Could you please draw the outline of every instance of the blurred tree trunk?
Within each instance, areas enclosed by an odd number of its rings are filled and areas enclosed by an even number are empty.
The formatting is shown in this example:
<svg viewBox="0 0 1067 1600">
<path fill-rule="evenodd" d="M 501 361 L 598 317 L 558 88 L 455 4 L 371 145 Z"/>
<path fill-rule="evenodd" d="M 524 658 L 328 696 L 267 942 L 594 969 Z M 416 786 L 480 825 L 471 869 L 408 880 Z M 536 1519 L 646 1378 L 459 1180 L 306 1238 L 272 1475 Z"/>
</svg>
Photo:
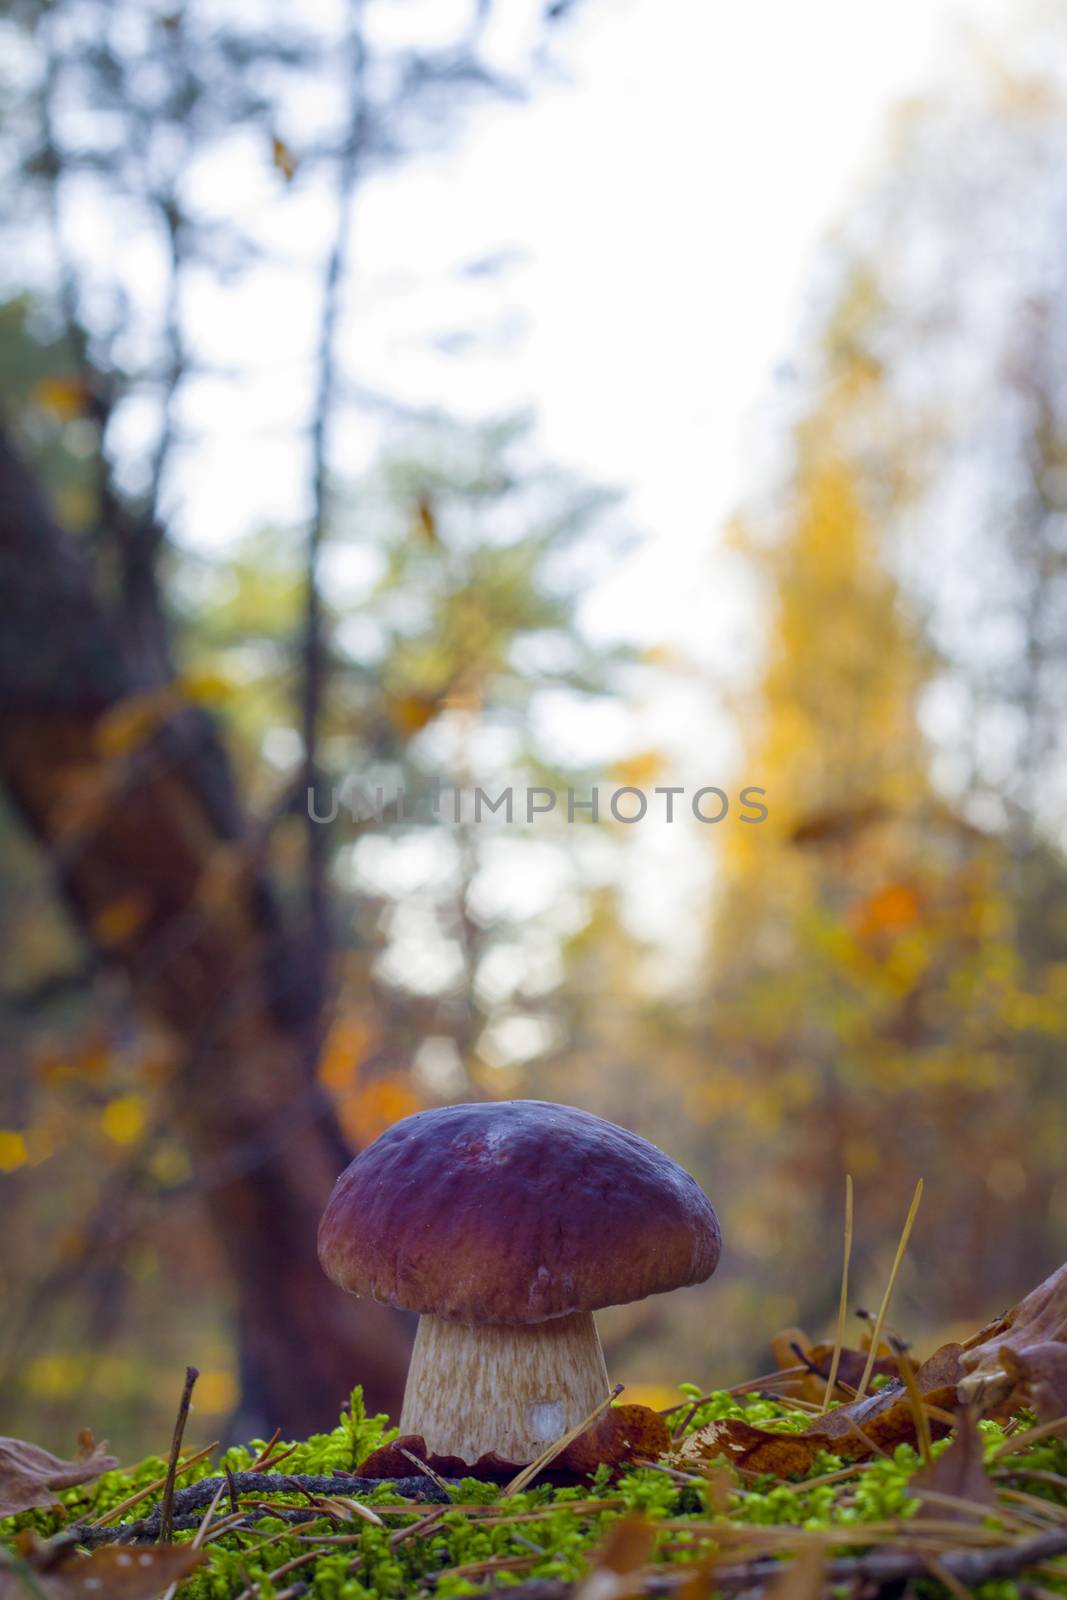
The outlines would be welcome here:
<svg viewBox="0 0 1067 1600">
<path fill-rule="evenodd" d="M 137 1004 L 164 1024 L 178 1046 L 168 1109 L 190 1155 L 206 1225 L 215 1231 L 234 1289 L 239 1332 L 243 1429 L 306 1432 L 332 1423 L 351 1386 L 361 1382 L 370 1405 L 398 1412 L 408 1345 L 406 1318 L 378 1306 L 345 1298 L 320 1272 L 314 1247 L 319 1214 L 348 1151 L 313 1071 L 322 1018 L 304 942 L 287 937 L 248 831 L 229 765 L 211 719 L 172 689 L 147 684 L 95 594 L 78 549 L 57 527 L 30 472 L 0 434 L 0 594 L 5 605 L 0 640 L 0 781 L 53 864 L 58 889 L 99 958 L 127 973 Z"/>
</svg>

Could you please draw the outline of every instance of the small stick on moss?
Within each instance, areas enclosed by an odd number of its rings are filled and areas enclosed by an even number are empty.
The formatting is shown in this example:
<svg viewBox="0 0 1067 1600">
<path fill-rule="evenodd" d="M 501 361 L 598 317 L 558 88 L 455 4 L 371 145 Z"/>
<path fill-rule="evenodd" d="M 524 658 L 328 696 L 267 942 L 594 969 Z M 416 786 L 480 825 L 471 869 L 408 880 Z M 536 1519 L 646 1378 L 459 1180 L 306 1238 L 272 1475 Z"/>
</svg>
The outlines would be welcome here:
<svg viewBox="0 0 1067 1600">
<path fill-rule="evenodd" d="M 223 1463 L 223 1469 L 229 1493 L 231 1508 L 235 1513 L 239 1511 L 239 1507 L 237 1491 L 233 1473 L 228 1464 Z"/>
<path fill-rule="evenodd" d="M 835 1390 L 843 1345 L 847 1308 L 849 1275 L 853 1238 L 854 1191 L 852 1175 L 847 1174 L 845 1180 L 845 1208 L 843 1262 L 835 1343 L 822 1405 L 823 1414 L 828 1410 Z"/>
<path fill-rule="evenodd" d="M 172 1528 L 175 1482 L 179 1457 L 190 1406 L 192 1392 L 199 1375 L 198 1369 L 189 1365 L 186 1369 L 184 1384 L 172 1441 L 169 1464 L 162 1497 L 160 1519 L 159 1543 L 169 1543 Z"/>
<path fill-rule="evenodd" d="M 872 1330 L 870 1347 L 864 1371 L 856 1392 L 857 1399 L 863 1399 L 872 1375 L 884 1326 L 899 1270 L 905 1254 L 922 1196 L 924 1184 L 921 1177 L 917 1183 L 898 1246 L 884 1295 Z"/>
</svg>

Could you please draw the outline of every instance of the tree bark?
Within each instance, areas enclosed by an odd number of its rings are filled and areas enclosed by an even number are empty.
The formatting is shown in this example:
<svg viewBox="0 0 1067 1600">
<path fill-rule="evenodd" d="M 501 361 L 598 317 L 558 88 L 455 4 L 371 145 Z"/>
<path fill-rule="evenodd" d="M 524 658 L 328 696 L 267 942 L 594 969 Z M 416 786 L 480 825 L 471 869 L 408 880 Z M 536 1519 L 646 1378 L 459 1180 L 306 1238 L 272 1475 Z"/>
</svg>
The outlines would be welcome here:
<svg viewBox="0 0 1067 1600">
<path fill-rule="evenodd" d="M 0 433 L 0 781 L 53 865 L 58 890 L 101 959 L 126 971 L 136 1003 L 167 1027 L 177 1049 L 167 1108 L 190 1154 L 194 1175 L 236 1293 L 242 1389 L 241 1428 L 303 1433 L 332 1424 L 351 1386 L 361 1381 L 369 1406 L 398 1412 L 411 1329 L 401 1314 L 343 1296 L 320 1272 L 315 1247 L 319 1214 L 348 1152 L 313 1069 L 322 1020 L 306 949 L 287 935 L 256 851 L 214 723 L 205 713 L 143 679 L 98 598 L 77 549 L 58 527 L 28 469 Z"/>
</svg>

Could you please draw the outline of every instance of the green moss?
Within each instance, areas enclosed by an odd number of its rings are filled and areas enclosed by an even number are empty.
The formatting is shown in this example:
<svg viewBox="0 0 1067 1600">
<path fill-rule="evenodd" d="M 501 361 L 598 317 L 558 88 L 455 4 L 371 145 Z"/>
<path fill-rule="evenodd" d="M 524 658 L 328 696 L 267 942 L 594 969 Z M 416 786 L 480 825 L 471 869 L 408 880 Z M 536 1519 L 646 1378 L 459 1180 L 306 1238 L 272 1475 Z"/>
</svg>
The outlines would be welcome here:
<svg viewBox="0 0 1067 1600">
<path fill-rule="evenodd" d="M 315 1600 L 392 1600 L 425 1593 L 451 1600 L 538 1577 L 579 1578 L 613 1522 L 630 1510 L 667 1525 L 657 1542 L 656 1559 L 678 1563 L 694 1561 L 714 1550 L 714 1513 L 704 1483 L 681 1484 L 668 1473 L 646 1468 L 626 1472 L 616 1480 L 602 1467 L 590 1486 L 560 1489 L 539 1485 L 502 1503 L 500 1488 L 467 1478 L 454 1493 L 458 1504 L 489 1507 L 488 1519 L 443 1507 L 438 1524 L 394 1546 L 389 1535 L 428 1515 L 425 1503 L 412 1507 L 406 1516 L 388 1516 L 382 1529 L 359 1521 L 342 1525 L 322 1516 L 305 1532 L 312 1537 L 357 1534 L 352 1545 L 321 1545 L 314 1559 L 285 1575 L 278 1570 L 312 1550 L 281 1518 L 264 1513 L 253 1526 L 227 1535 L 210 1546 L 208 1565 L 182 1589 L 183 1600 L 234 1600 L 252 1579 L 267 1600 L 299 1578 Z M 918 1506 L 907 1490 L 920 1458 L 904 1444 L 888 1459 L 877 1459 L 837 1483 L 752 1479 L 735 1474 L 725 1514 L 734 1525 L 842 1528 L 914 1516 Z M 318 1475 L 355 1470 L 368 1452 L 396 1436 L 384 1417 L 367 1416 L 358 1389 L 335 1429 L 300 1442 L 280 1467 L 281 1472 Z M 9 1545 L 20 1528 L 29 1527 L 46 1538 L 70 1522 L 102 1514 L 163 1475 L 166 1462 L 155 1456 L 126 1471 L 108 1473 L 92 1484 L 60 1493 L 61 1510 L 28 1512 L 0 1523 L 0 1539 Z M 757 1395 L 737 1397 L 719 1392 L 702 1403 L 686 1425 L 689 1433 L 715 1420 L 733 1418 L 794 1432 L 806 1424 L 802 1414 Z M 1011 1457 L 1012 1467 L 1067 1476 L 1067 1443 L 1051 1438 Z M 221 1458 L 235 1472 L 248 1469 L 265 1446 L 257 1439 Z M 1019 1478 L 1028 1492 L 1067 1505 L 1060 1484 Z M 1015 1582 L 982 1585 L 978 1600 L 1020 1600 Z M 409 1506 L 387 1483 L 363 1498 L 373 1507 Z M 822 1453 L 807 1478 L 820 1479 L 842 1468 L 838 1457 Z M 1004 1443 L 1000 1424 L 983 1422 L 987 1459 Z M 518 1570 L 465 1573 L 474 1563 L 523 1560 Z M 217 1473 L 219 1467 L 204 1461 L 183 1478 L 183 1486 Z M 932 1600 L 946 1600 L 937 1583 L 921 1583 L 916 1591 Z M 307 1510 L 305 1497 L 272 1491 L 271 1498 Z M 145 1516 L 159 1499 L 154 1493 L 123 1520 Z M 1067 1585 L 1049 1577 L 1044 1586 L 1067 1594 Z M 690 1385 L 680 1391 L 690 1403 L 700 1396 Z M 536 1520 L 513 1520 L 537 1512 Z"/>
</svg>

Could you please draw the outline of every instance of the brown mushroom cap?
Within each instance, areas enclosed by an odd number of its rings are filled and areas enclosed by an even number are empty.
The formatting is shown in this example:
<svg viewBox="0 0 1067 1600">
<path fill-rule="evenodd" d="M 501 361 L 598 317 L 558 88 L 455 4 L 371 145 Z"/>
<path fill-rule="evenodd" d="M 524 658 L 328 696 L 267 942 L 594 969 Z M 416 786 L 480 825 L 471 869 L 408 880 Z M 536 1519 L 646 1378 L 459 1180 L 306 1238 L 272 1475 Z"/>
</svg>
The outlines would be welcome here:
<svg viewBox="0 0 1067 1600">
<path fill-rule="evenodd" d="M 355 1159 L 337 1181 L 319 1228 L 319 1257 L 326 1274 L 345 1290 L 408 1310 L 468 1323 L 532 1323 L 641 1298 L 705 1280 L 714 1272 L 720 1253 L 720 1231 L 714 1210 L 698 1185 L 676 1162 L 641 1137 L 579 1109 L 535 1100 L 449 1106 L 423 1111 L 393 1125 Z"/>
</svg>

